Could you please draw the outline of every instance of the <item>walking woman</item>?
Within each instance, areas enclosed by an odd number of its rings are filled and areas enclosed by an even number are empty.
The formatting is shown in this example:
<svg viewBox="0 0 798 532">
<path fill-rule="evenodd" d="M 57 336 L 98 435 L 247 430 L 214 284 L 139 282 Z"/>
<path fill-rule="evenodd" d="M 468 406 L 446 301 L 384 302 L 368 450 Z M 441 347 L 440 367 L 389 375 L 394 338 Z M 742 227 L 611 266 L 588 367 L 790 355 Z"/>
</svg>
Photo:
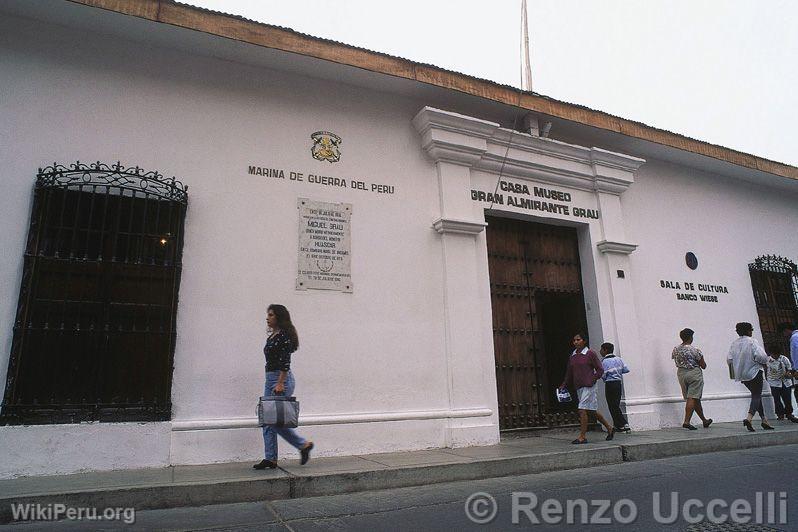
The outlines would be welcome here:
<svg viewBox="0 0 798 532">
<path fill-rule="evenodd" d="M 282 395 L 292 396 L 294 391 L 295 383 L 293 375 L 290 370 L 290 361 L 291 355 L 299 346 L 298 335 L 285 306 L 276 304 L 268 306 L 266 322 L 270 332 L 264 350 L 266 361 L 266 377 L 264 389 L 264 396 Z M 310 453 L 313 448 L 313 443 L 302 438 L 291 428 L 268 426 L 263 426 L 263 434 L 265 458 L 252 467 L 258 469 L 275 468 L 278 454 L 277 438 L 278 434 L 300 451 L 302 465 L 306 464 L 310 458 Z"/>
<path fill-rule="evenodd" d="M 598 355 L 587 347 L 586 335 L 579 333 L 574 336 L 572 342 L 574 350 L 570 356 L 564 381 L 560 388 L 576 389 L 579 401 L 578 408 L 580 423 L 580 433 L 577 439 L 573 440 L 571 444 L 583 444 L 587 443 L 586 435 L 588 422 L 588 411 L 593 411 L 597 419 L 607 430 L 606 440 L 612 440 L 614 436 L 614 430 L 598 410 L 596 383 L 601 377 L 604 370 Z"/>
<path fill-rule="evenodd" d="M 727 359 L 734 379 L 744 384 L 751 393 L 751 399 L 747 417 L 742 424 L 751 432 L 755 431 L 752 425 L 753 413 L 759 413 L 762 428 L 766 430 L 773 430 L 764 414 L 761 397 L 764 377 L 763 372 L 768 362 L 768 357 L 764 351 L 752 337 L 753 327 L 749 322 L 741 322 L 736 324 L 736 332 L 740 337 L 731 344 Z"/>
<path fill-rule="evenodd" d="M 701 420 L 704 428 L 708 428 L 714 420 L 705 417 L 701 401 L 704 383 L 703 376 L 703 370 L 707 368 L 702 352 L 692 345 L 694 337 L 694 330 L 686 328 L 679 332 L 682 343 L 674 348 L 672 352 L 672 358 L 677 368 L 677 378 L 682 391 L 683 397 L 686 401 L 684 421 L 682 427 L 689 430 L 698 430 L 690 422 L 694 411 Z"/>
</svg>

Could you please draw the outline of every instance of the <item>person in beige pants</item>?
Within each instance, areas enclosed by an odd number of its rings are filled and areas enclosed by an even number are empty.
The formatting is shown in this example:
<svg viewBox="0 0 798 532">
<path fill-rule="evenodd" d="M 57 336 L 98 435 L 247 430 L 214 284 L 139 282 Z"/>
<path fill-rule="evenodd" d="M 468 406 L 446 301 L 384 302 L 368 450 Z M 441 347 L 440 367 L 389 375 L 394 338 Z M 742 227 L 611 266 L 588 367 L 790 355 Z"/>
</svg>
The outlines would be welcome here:
<svg viewBox="0 0 798 532">
<path fill-rule="evenodd" d="M 683 396 L 686 401 L 684 421 L 682 427 L 689 430 L 698 430 L 691 423 L 692 413 L 696 413 L 702 421 L 704 428 L 708 428 L 714 420 L 704 417 L 703 407 L 701 401 L 703 390 L 703 370 L 707 367 L 702 352 L 692 345 L 694 336 L 694 330 L 686 328 L 679 332 L 682 343 L 674 348 L 672 352 L 672 358 L 677 368 L 677 376 Z"/>
</svg>

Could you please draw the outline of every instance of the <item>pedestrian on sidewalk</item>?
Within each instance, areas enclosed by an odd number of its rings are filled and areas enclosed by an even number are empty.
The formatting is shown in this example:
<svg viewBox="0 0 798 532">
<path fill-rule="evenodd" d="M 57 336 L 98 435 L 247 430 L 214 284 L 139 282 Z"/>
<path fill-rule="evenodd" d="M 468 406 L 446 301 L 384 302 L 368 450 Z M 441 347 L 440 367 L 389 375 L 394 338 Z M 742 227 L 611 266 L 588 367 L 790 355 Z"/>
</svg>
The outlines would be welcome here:
<svg viewBox="0 0 798 532">
<path fill-rule="evenodd" d="M 290 369 L 291 354 L 299 348 L 298 333 L 291 321 L 289 312 L 284 305 L 273 304 L 268 307 L 266 320 L 269 333 L 266 344 L 263 351 L 266 359 L 264 396 L 270 396 L 281 395 L 292 396 L 295 388 L 295 380 Z M 278 451 L 277 438 L 278 434 L 300 451 L 302 465 L 306 464 L 310 458 L 310 453 L 314 446 L 313 442 L 306 440 L 300 436 L 291 428 L 266 425 L 262 427 L 265 458 L 253 466 L 254 469 L 276 468 Z"/>
<path fill-rule="evenodd" d="M 583 444 L 587 443 L 586 435 L 588 423 L 588 411 L 594 412 L 598 420 L 607 430 L 606 440 L 612 440 L 614 436 L 614 430 L 598 410 L 596 383 L 601 377 L 604 371 L 598 355 L 587 346 L 587 336 L 583 333 L 577 333 L 573 338 L 572 342 L 574 350 L 570 356 L 565 377 L 560 388 L 576 389 L 579 401 L 578 408 L 580 423 L 580 433 L 577 439 L 573 440 L 571 444 Z"/>
<path fill-rule="evenodd" d="M 768 350 L 769 358 L 766 370 L 766 379 L 770 387 L 774 402 L 776 415 L 778 420 L 787 419 L 798 424 L 798 418 L 794 417 L 793 412 L 791 392 L 794 383 L 791 377 L 792 371 L 792 366 L 789 359 L 785 356 L 779 354 L 779 350 L 777 346 L 771 346 Z"/>
<path fill-rule="evenodd" d="M 734 379 L 744 384 L 751 394 L 750 404 L 747 417 L 743 422 L 748 431 L 754 432 L 752 421 L 754 413 L 759 413 L 762 428 L 766 430 L 773 430 L 764 413 L 761 396 L 763 384 L 763 374 L 769 358 L 764 351 L 752 337 L 753 327 L 751 323 L 745 322 L 736 323 L 736 331 L 739 336 L 731 345 L 727 358 Z"/>
<path fill-rule="evenodd" d="M 607 342 L 601 345 L 600 352 L 602 356 L 602 366 L 604 371 L 602 377 L 605 384 L 605 394 L 609 410 L 613 420 L 613 429 L 616 431 L 629 431 L 628 421 L 621 410 L 620 406 L 623 390 L 623 379 L 622 374 L 629 372 L 629 369 L 621 358 L 614 354 L 614 344 Z"/>
<path fill-rule="evenodd" d="M 707 366 L 702 352 L 692 345 L 694 338 L 694 331 L 688 327 L 678 332 L 682 343 L 674 348 L 672 352 L 672 358 L 677 368 L 677 378 L 681 388 L 683 397 L 686 401 L 684 419 L 682 427 L 689 430 L 698 430 L 695 426 L 691 424 L 691 419 L 694 412 L 698 415 L 702 422 L 704 428 L 708 428 L 714 420 L 705 417 L 701 401 L 704 383 L 703 371 Z"/>
<path fill-rule="evenodd" d="M 793 375 L 791 376 L 798 378 L 798 325 L 794 322 L 785 322 L 778 325 L 778 329 L 782 332 L 783 336 L 789 341 L 789 350 L 788 357 L 790 359 L 793 369 Z M 798 405 L 798 386 L 794 386 L 793 388 L 796 400 L 796 404 Z"/>
</svg>

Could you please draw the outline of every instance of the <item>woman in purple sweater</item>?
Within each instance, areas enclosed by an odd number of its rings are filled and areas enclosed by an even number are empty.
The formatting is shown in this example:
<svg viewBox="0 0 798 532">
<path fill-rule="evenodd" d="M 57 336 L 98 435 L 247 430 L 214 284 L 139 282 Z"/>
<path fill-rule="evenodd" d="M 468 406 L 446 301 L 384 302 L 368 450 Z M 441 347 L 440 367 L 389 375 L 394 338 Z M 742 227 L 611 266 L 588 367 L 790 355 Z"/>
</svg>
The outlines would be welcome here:
<svg viewBox="0 0 798 532">
<path fill-rule="evenodd" d="M 603 373 L 602 363 L 598 355 L 587 347 L 586 335 L 580 333 L 575 335 L 572 342 L 574 350 L 570 356 L 565 378 L 561 386 L 576 390 L 579 399 L 578 410 L 580 422 L 580 433 L 578 438 L 572 441 L 572 444 L 583 444 L 587 443 L 586 435 L 588 422 L 588 411 L 595 411 L 596 418 L 607 430 L 606 440 L 612 440 L 614 436 L 614 429 L 598 411 L 598 405 L 596 383 L 601 377 Z"/>
</svg>

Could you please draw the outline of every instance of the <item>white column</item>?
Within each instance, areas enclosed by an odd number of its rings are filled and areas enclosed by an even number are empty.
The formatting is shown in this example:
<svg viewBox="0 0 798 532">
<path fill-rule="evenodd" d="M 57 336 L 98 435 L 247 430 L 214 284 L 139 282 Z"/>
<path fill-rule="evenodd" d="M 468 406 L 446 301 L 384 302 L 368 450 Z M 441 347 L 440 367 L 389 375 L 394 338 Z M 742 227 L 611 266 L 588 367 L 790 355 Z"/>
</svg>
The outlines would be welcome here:
<svg viewBox="0 0 798 532">
<path fill-rule="evenodd" d="M 646 385 L 646 358 L 643 352 L 644 347 L 639 334 L 636 307 L 632 288 L 633 276 L 629 255 L 635 251 L 638 245 L 627 242 L 620 195 L 633 183 L 633 173 L 644 161 L 630 165 L 628 156 L 622 156 L 594 148 L 591 152 L 596 185 L 595 189 L 600 215 L 601 238 L 596 245 L 605 279 L 598 279 L 599 285 L 604 284 L 605 289 L 600 291 L 601 320 L 605 341 L 613 341 L 617 351 L 631 369 L 630 373 L 624 377 L 624 400 L 647 396 Z M 627 414 L 632 424 L 639 428 L 657 425 L 649 405 L 627 407 Z M 623 164 L 619 166 L 618 157 L 623 157 Z"/>
<path fill-rule="evenodd" d="M 485 221 L 483 216 L 475 217 L 470 196 L 471 181 L 470 166 L 488 149 L 486 140 L 478 136 L 466 135 L 440 127 L 434 127 L 420 115 L 414 122 L 421 134 L 424 148 L 436 164 L 441 214 L 432 221 L 432 227 L 440 234 L 443 256 L 445 347 L 449 409 L 453 411 L 477 408 L 489 408 L 493 413 L 490 417 L 449 419 L 446 444 L 453 447 L 497 443 L 499 439 L 495 366 L 492 344 L 492 325 L 490 319 L 485 320 L 484 306 L 491 306 L 489 293 L 482 285 L 489 282 L 488 277 L 484 236 Z M 477 122 L 490 132 L 497 128 L 496 124 Z"/>
</svg>

